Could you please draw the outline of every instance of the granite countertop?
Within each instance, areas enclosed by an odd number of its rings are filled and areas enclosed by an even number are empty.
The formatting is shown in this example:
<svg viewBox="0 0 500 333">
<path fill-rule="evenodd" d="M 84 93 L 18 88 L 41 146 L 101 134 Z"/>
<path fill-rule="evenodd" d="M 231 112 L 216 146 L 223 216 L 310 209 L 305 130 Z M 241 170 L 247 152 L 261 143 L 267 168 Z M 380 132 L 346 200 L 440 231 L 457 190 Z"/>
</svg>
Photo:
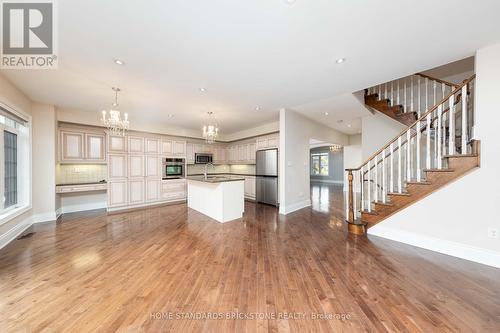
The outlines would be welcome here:
<svg viewBox="0 0 500 333">
<path fill-rule="evenodd" d="M 243 181 L 246 179 L 242 178 L 237 178 L 225 176 L 217 175 L 218 176 L 213 175 L 209 175 L 206 180 L 203 176 L 188 176 L 187 179 L 197 181 L 209 183 L 219 183 L 226 182 L 239 181 Z"/>
<path fill-rule="evenodd" d="M 95 182 L 91 182 L 73 183 L 68 183 L 56 184 L 56 186 L 70 186 L 87 185 L 97 185 L 104 184 L 108 183 L 104 180 L 100 180 L 102 181 Z"/>
<path fill-rule="evenodd" d="M 224 175 L 235 176 L 256 176 L 253 174 L 249 174 L 231 173 L 208 173 L 209 176 L 220 176 Z M 192 174 L 188 175 L 188 177 L 195 176 L 202 176 L 205 174 L 201 173 L 197 173 L 199 174 Z"/>
</svg>

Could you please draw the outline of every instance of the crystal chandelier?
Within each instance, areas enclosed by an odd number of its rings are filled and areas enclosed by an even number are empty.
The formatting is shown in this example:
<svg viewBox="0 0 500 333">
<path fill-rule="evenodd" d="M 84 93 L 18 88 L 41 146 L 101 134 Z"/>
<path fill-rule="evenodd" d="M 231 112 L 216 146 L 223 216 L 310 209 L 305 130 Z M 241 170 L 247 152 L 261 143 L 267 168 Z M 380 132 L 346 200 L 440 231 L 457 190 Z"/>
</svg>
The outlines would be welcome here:
<svg viewBox="0 0 500 333">
<path fill-rule="evenodd" d="M 206 140 L 206 142 L 210 144 L 214 143 L 216 138 L 217 138 L 219 129 L 218 129 L 213 112 L 207 112 L 209 121 L 207 125 L 203 126 L 203 136 Z"/>
<path fill-rule="evenodd" d="M 107 111 L 105 110 L 102 111 L 102 116 L 101 121 L 109 130 L 113 135 L 119 135 L 124 136 L 126 131 L 129 127 L 128 114 L 125 112 L 122 120 L 121 116 L 120 111 L 111 109 L 109 112 L 109 117 L 107 117 Z M 121 90 L 118 88 L 113 87 L 112 89 L 115 93 L 115 100 L 112 105 L 114 109 L 118 107 L 118 94 Z"/>
<path fill-rule="evenodd" d="M 333 152 L 338 152 L 342 150 L 342 146 L 338 144 L 332 144 L 330 147 L 330 151 Z"/>
</svg>

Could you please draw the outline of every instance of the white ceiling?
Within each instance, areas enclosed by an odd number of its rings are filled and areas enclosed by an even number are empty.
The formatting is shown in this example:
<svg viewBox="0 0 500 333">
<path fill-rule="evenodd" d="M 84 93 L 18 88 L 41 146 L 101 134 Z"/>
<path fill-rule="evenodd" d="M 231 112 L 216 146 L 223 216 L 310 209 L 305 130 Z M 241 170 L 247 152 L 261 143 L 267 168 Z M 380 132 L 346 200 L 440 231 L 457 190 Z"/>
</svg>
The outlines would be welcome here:
<svg viewBox="0 0 500 333">
<path fill-rule="evenodd" d="M 329 0 L 298 0 L 291 6 L 284 0 L 253 0 L 249 1 L 221 0 L 153 0 L 149 1 L 99 0 L 59 0 L 59 70 L 3 70 L 9 79 L 34 100 L 58 105 L 61 109 L 77 109 L 95 113 L 111 105 L 113 85 L 122 88 L 121 109 L 130 113 L 131 122 L 139 117 L 147 121 L 199 129 L 208 110 L 215 112 L 223 133 L 231 133 L 278 119 L 278 110 L 283 107 L 297 109 L 314 119 L 348 133 L 355 133 L 357 128 L 351 129 L 336 122 L 341 119 L 345 122 L 360 116 L 359 112 L 352 114 L 347 94 L 381 82 L 433 67 L 471 55 L 476 49 L 500 40 L 499 0 L 423 0 L 410 2 L 397 0 L 361 1 Z M 113 58 L 124 59 L 125 67 L 113 63 Z M 348 60 L 340 65 L 335 64 L 335 59 L 344 57 Z M 322 114 L 326 108 L 332 117 L 327 121 Z M 204 94 L 199 91 L 200 86 L 208 89 Z M 345 106 L 335 105 L 340 100 Z"/>
</svg>

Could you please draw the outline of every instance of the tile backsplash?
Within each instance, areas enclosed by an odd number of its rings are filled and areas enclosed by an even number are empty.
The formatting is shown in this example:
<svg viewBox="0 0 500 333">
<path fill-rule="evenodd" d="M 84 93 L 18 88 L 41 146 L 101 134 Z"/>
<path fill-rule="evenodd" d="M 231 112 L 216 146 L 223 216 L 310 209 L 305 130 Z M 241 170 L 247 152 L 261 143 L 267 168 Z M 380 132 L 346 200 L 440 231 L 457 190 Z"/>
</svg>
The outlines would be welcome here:
<svg viewBox="0 0 500 333">
<path fill-rule="evenodd" d="M 98 182 L 107 179 L 107 165 L 77 164 L 58 164 L 56 167 L 56 180 L 57 184 L 85 183 L 86 182 Z"/>
<path fill-rule="evenodd" d="M 255 165 L 217 165 L 214 167 L 208 166 L 208 173 L 233 173 L 240 174 L 255 175 Z M 200 174 L 204 173 L 204 165 L 198 164 L 188 165 L 187 169 L 188 173 L 186 174 L 191 175 L 196 174 Z"/>
</svg>

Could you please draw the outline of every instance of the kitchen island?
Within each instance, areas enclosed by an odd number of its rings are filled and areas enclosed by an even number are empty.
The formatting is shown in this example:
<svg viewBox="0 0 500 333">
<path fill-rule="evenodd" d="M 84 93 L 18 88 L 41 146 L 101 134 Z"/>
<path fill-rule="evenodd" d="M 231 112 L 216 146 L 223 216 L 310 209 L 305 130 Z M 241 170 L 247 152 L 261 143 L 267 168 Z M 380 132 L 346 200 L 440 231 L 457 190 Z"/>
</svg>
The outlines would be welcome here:
<svg viewBox="0 0 500 333">
<path fill-rule="evenodd" d="M 239 177 L 217 176 L 192 176 L 187 178 L 188 190 L 188 207 L 204 214 L 221 223 L 228 222 L 242 217 L 244 210 L 244 178 Z"/>
</svg>

